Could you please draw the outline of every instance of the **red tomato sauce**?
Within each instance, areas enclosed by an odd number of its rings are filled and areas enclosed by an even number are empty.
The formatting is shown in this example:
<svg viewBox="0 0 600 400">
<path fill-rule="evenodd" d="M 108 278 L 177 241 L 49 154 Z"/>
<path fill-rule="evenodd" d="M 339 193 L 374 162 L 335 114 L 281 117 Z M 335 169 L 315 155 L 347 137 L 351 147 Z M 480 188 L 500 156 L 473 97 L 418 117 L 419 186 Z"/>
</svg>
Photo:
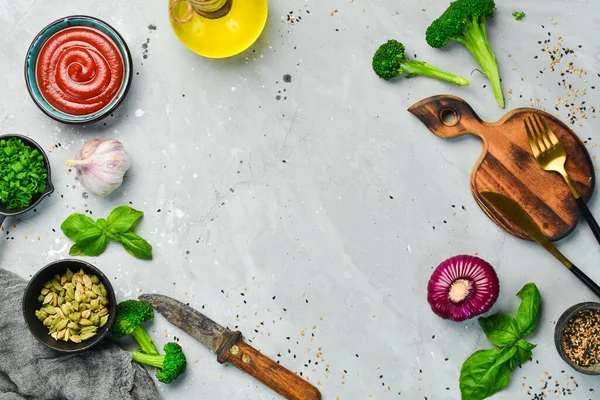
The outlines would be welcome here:
<svg viewBox="0 0 600 400">
<path fill-rule="evenodd" d="M 57 32 L 44 43 L 37 58 L 36 67 L 36 79 L 39 90 L 47 102 L 59 111 L 72 115 L 89 115 L 106 107 L 117 95 L 123 83 L 124 77 L 124 64 L 122 56 L 115 42 L 109 37 L 97 29 L 86 27 L 72 27 Z"/>
</svg>

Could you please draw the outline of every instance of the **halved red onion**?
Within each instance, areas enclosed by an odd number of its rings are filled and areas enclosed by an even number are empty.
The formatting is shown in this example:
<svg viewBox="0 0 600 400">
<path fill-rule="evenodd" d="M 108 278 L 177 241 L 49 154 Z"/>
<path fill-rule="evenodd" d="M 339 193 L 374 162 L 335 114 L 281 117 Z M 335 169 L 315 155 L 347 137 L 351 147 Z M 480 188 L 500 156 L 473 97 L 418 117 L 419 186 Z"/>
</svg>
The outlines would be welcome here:
<svg viewBox="0 0 600 400">
<path fill-rule="evenodd" d="M 428 301 L 434 313 L 442 318 L 457 321 L 463 321 L 482 314 L 488 311 L 496 301 L 499 294 L 499 282 L 496 272 L 490 264 L 477 257 L 466 255 L 458 255 L 448 259 L 440 264 L 433 273 L 428 284 Z"/>
</svg>

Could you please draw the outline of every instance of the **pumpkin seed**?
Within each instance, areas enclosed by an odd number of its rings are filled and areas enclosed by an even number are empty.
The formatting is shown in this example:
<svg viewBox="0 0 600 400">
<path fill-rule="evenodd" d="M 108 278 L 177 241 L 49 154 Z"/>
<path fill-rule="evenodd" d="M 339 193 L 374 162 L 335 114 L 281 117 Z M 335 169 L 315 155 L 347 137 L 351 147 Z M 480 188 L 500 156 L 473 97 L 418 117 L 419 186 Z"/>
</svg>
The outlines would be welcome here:
<svg viewBox="0 0 600 400">
<path fill-rule="evenodd" d="M 56 290 L 58 291 L 62 290 L 62 286 L 61 286 L 56 278 L 51 281 L 51 283 L 52 287 Z"/>
<path fill-rule="evenodd" d="M 43 304 L 47 304 L 51 302 L 53 299 L 53 293 L 49 293 L 44 297 Z"/>
<path fill-rule="evenodd" d="M 81 313 L 79 312 L 72 312 L 69 317 L 73 322 L 79 322 L 79 321 L 81 318 Z"/>
<path fill-rule="evenodd" d="M 55 308 L 49 305 L 42 309 L 46 314 L 51 315 L 55 315 L 56 313 Z"/>
<path fill-rule="evenodd" d="M 81 340 L 83 341 L 91 338 L 96 335 L 96 332 L 88 332 L 80 335 Z"/>
<path fill-rule="evenodd" d="M 81 329 L 80 332 L 81 334 L 89 332 L 97 332 L 98 327 L 94 326 L 89 326 Z"/>
<path fill-rule="evenodd" d="M 56 314 L 59 318 L 63 319 L 67 319 L 66 318 L 64 314 L 61 309 L 62 308 L 56 307 L 55 308 Z"/>
<path fill-rule="evenodd" d="M 84 274 L 83 277 L 83 281 L 86 288 L 91 289 L 92 285 L 92 281 L 90 277 L 86 274 Z"/>
<path fill-rule="evenodd" d="M 78 330 L 80 329 L 80 325 L 75 322 L 69 322 L 67 326 L 69 329 Z"/>
</svg>

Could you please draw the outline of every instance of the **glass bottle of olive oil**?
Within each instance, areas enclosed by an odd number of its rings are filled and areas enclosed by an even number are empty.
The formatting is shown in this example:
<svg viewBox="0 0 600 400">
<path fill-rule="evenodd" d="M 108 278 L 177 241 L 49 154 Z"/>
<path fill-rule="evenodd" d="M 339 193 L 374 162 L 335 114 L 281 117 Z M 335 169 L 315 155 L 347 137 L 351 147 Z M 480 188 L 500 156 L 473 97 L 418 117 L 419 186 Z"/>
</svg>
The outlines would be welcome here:
<svg viewBox="0 0 600 400">
<path fill-rule="evenodd" d="M 261 33 L 265 25 L 268 12 L 267 0 L 169 0 L 169 17 L 173 30 L 182 43 L 197 54 L 212 58 L 222 58 L 232 56 L 245 50 L 255 42 Z"/>
</svg>

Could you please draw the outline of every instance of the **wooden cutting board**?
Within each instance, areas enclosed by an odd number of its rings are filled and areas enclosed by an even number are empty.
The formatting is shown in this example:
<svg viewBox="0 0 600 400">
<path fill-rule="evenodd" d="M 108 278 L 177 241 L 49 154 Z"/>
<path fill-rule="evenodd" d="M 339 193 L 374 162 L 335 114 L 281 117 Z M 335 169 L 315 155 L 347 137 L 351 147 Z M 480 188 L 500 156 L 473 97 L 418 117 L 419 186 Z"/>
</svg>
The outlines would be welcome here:
<svg viewBox="0 0 600 400">
<path fill-rule="evenodd" d="M 524 239 L 531 240 L 528 235 L 509 221 L 480 195 L 481 192 L 490 191 L 500 193 L 516 201 L 523 207 L 542 230 L 548 239 L 554 241 L 564 238 L 575 228 L 579 218 L 579 212 L 576 202 L 563 179 L 558 173 L 543 171 L 532 154 L 522 119 L 535 112 L 542 117 L 564 146 L 567 154 L 566 170 L 586 203 L 592 195 L 595 183 L 594 168 L 589 155 L 582 142 L 569 127 L 552 115 L 533 108 L 521 108 L 510 111 L 496 123 L 489 123 L 482 121 L 465 101 L 457 97 L 448 95 L 438 95 L 423 100 L 411 106 L 408 111 L 416 116 L 436 135 L 445 139 L 455 138 L 469 133 L 480 138 L 483 143 L 483 150 L 472 171 L 470 183 L 473 195 L 480 207 L 493 222 L 513 235 Z"/>
</svg>

